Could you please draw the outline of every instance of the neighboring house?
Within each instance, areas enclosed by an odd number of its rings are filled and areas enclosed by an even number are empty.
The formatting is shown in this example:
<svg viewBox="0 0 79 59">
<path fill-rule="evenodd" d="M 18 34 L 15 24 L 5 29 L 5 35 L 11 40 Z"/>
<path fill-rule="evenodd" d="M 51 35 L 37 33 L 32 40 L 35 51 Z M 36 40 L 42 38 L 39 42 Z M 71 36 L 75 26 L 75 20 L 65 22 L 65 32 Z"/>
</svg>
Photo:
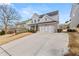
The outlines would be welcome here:
<svg viewBox="0 0 79 59">
<path fill-rule="evenodd" d="M 30 19 L 25 21 L 26 25 L 25 26 L 27 30 L 30 30 L 32 28 L 28 25 L 31 24 L 32 24 L 32 20 Z"/>
<path fill-rule="evenodd" d="M 16 25 L 16 32 L 18 33 L 27 31 L 26 30 L 26 25 L 25 27 L 26 23 L 24 22 L 18 22 Z"/>
<path fill-rule="evenodd" d="M 30 27 L 30 29 L 41 32 L 57 32 L 57 30 L 59 22 L 59 12 L 58 11 L 54 11 L 52 12 L 40 15 L 36 14 L 37 13 L 33 14 L 33 15 L 31 19 L 32 19 L 32 23 L 27 25 L 31 26 Z"/>
<path fill-rule="evenodd" d="M 66 28 L 65 24 L 59 24 L 58 30 L 59 29 L 65 29 Z"/>
<path fill-rule="evenodd" d="M 27 24 L 31 24 L 32 22 L 32 20 L 30 19 L 28 20 L 26 20 L 21 22 L 17 22 L 16 25 L 16 32 L 20 33 L 21 32 L 27 32 L 25 31 L 30 30 L 30 26 Z"/>
<path fill-rule="evenodd" d="M 13 32 L 14 33 L 16 29 L 17 28 L 13 25 L 8 25 L 7 28 L 8 33 L 9 32 Z"/>
<path fill-rule="evenodd" d="M 64 29 L 69 29 L 70 28 L 71 20 L 71 19 L 67 21 L 64 23 Z"/>
<path fill-rule="evenodd" d="M 71 18 L 70 29 L 74 29 L 78 27 L 77 26 L 79 23 L 79 3 L 74 3 L 73 5 L 72 3 L 72 7 L 70 16 Z"/>
</svg>

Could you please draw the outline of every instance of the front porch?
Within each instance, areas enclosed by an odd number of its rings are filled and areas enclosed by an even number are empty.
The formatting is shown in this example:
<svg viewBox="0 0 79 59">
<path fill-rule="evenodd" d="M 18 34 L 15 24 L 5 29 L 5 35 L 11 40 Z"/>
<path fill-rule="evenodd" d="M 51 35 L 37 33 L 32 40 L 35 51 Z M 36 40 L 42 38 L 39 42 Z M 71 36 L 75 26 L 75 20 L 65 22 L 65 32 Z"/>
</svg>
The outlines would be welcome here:
<svg viewBox="0 0 79 59">
<path fill-rule="evenodd" d="M 38 30 L 38 24 L 29 24 L 29 28 L 30 26 L 29 30 L 39 31 Z"/>
</svg>

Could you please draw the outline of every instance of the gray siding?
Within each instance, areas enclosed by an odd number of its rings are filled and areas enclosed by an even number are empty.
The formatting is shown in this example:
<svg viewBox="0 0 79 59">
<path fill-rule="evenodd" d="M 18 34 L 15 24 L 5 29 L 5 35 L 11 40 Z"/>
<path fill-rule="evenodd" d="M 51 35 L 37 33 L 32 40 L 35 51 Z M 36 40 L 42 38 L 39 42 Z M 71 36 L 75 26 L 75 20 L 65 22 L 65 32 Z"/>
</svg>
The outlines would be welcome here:
<svg viewBox="0 0 79 59">
<path fill-rule="evenodd" d="M 71 16 L 70 14 L 71 18 L 71 22 L 70 27 L 71 29 L 75 29 L 79 23 L 79 5 L 78 4 L 74 4 L 72 5 Z"/>
</svg>

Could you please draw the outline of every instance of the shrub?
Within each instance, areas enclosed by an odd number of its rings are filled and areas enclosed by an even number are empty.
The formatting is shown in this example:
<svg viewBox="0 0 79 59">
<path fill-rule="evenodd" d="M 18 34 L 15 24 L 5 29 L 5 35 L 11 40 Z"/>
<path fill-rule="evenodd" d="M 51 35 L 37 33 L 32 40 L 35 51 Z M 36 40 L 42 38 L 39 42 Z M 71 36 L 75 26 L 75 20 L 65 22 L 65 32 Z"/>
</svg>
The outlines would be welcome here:
<svg viewBox="0 0 79 59">
<path fill-rule="evenodd" d="M 27 31 L 26 29 L 25 29 L 17 29 L 13 32 L 17 34 L 28 32 Z"/>
<path fill-rule="evenodd" d="M 77 28 L 79 28 L 79 24 L 78 23 Z"/>
<path fill-rule="evenodd" d="M 9 31 L 6 33 L 10 34 L 15 33 L 13 31 Z"/>
<path fill-rule="evenodd" d="M 5 33 L 6 32 L 2 30 L 0 33 L 0 35 L 4 35 Z"/>
<path fill-rule="evenodd" d="M 37 31 L 35 31 L 31 29 L 32 30 L 27 30 L 27 32 L 30 32 L 35 33 Z"/>
<path fill-rule="evenodd" d="M 57 29 L 57 32 L 62 32 L 62 29 Z"/>
<path fill-rule="evenodd" d="M 67 29 L 67 32 L 76 32 L 76 30 L 74 29 Z"/>
</svg>

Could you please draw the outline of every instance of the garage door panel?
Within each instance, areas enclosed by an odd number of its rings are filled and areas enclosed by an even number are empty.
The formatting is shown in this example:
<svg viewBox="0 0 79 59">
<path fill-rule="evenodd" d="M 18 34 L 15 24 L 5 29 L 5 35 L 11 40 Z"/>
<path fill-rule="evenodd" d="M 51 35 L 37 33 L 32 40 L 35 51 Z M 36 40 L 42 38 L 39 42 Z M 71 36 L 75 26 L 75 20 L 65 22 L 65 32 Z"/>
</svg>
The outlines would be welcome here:
<svg viewBox="0 0 79 59">
<path fill-rule="evenodd" d="M 39 29 L 40 32 L 55 32 L 55 27 L 51 25 L 47 26 L 40 26 Z"/>
</svg>

